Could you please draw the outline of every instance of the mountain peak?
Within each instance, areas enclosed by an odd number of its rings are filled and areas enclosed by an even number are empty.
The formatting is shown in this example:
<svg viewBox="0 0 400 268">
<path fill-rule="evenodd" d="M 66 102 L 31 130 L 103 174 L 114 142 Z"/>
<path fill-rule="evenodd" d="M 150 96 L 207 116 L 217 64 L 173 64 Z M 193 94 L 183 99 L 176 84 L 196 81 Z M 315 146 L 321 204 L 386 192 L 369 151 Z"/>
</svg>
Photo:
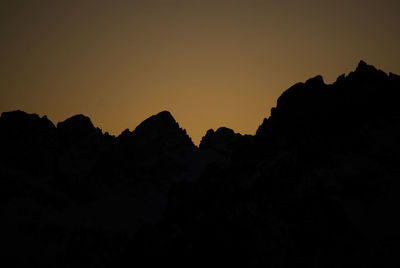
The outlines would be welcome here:
<svg viewBox="0 0 400 268">
<path fill-rule="evenodd" d="M 368 65 L 365 61 L 361 60 L 360 60 L 358 64 L 358 67 L 356 68 L 362 68 L 368 66 Z"/>
<path fill-rule="evenodd" d="M 125 133 L 125 137 L 133 136 L 142 143 L 146 140 L 152 142 L 163 140 L 174 140 L 179 143 L 182 141 L 187 144 L 193 145 L 193 144 L 190 138 L 187 134 L 185 130 L 181 128 L 169 111 L 163 111 L 151 116 L 138 125 L 133 131 L 129 133 Z"/>
<path fill-rule="evenodd" d="M 164 117 L 171 117 L 173 118 L 170 112 L 166 110 L 164 110 L 162 111 L 155 115 L 155 116 Z"/>
<path fill-rule="evenodd" d="M 8 129 L 9 128 L 11 127 L 9 126 L 26 128 L 30 126 L 31 127 L 36 126 L 34 127 L 42 126 L 51 128 L 55 128 L 52 122 L 45 116 L 41 117 L 37 114 L 30 114 L 20 110 L 14 110 L 16 111 L 4 112 L 2 113 L 0 119 L 3 123 L 4 124 L 8 125 Z"/>
<path fill-rule="evenodd" d="M 355 71 L 356 73 L 365 72 L 377 71 L 377 69 L 372 65 L 368 65 L 365 61 L 361 60 L 359 61 L 361 62 L 359 62 L 357 67 Z"/>
<path fill-rule="evenodd" d="M 176 120 L 174 118 L 170 112 L 166 110 L 164 110 L 153 116 L 150 118 L 153 118 L 153 120 L 156 120 L 164 122 L 168 122 L 172 124 L 172 123 L 177 124 Z"/>
<path fill-rule="evenodd" d="M 81 139 L 82 137 L 86 137 L 91 135 L 95 133 L 101 134 L 101 130 L 97 128 L 95 128 L 89 117 L 86 116 L 81 114 L 79 114 L 69 118 L 64 121 L 57 124 L 57 129 L 60 134 L 63 138 L 70 139 Z"/>
<path fill-rule="evenodd" d="M 307 86 L 316 86 L 325 85 L 323 78 L 321 75 L 318 75 L 314 77 L 307 80 L 305 84 Z"/>
<path fill-rule="evenodd" d="M 199 146 L 202 149 L 206 149 L 206 148 L 221 152 L 225 152 L 231 151 L 231 148 L 236 141 L 237 143 L 238 139 L 242 136 L 238 133 L 235 133 L 233 130 L 226 127 L 220 127 L 215 131 L 211 129 L 207 131 L 205 136 L 202 139 Z"/>
<path fill-rule="evenodd" d="M 140 132 L 150 130 L 156 130 L 161 131 L 169 129 L 178 128 L 179 128 L 179 125 L 169 111 L 163 111 L 155 115 L 151 116 L 145 120 L 136 127 L 135 132 Z"/>
<path fill-rule="evenodd" d="M 94 127 L 89 117 L 86 116 L 82 114 L 78 114 L 69 118 L 64 121 L 60 122 L 57 124 L 57 128 L 83 128 L 87 129 L 94 128 Z"/>
</svg>

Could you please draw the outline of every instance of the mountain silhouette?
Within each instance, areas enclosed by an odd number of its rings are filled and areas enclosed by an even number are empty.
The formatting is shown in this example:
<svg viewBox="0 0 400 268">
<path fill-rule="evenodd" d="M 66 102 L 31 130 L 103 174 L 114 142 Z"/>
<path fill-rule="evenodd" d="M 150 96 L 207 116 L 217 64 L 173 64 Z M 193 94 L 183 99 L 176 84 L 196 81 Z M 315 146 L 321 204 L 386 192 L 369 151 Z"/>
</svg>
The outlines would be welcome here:
<svg viewBox="0 0 400 268">
<path fill-rule="evenodd" d="M 268 118 L 264 118 L 255 135 L 242 135 L 224 127 L 208 130 L 198 148 L 167 110 L 147 118 L 132 131 L 127 129 L 118 136 L 112 136 L 95 127 L 87 116 L 77 115 L 55 125 L 45 116 L 16 111 L 2 113 L 0 119 L 0 196 L 2 261 L 13 266 L 106 267 L 141 264 L 199 267 L 206 265 L 241 265 L 248 267 L 399 267 L 398 255 L 400 248 L 400 222 L 396 213 L 400 203 L 400 107 L 397 102 L 400 96 L 400 76 L 386 73 L 361 60 L 355 71 L 341 75 L 331 84 L 326 84 L 320 75 L 294 85 L 282 93 Z"/>
</svg>

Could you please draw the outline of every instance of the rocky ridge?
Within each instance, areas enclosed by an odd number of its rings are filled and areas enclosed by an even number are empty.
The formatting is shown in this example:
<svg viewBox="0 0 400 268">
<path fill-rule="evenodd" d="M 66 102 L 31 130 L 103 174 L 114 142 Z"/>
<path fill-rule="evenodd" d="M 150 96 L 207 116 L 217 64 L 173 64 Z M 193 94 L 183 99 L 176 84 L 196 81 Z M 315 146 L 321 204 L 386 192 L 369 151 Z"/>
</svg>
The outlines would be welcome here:
<svg viewBox="0 0 400 268">
<path fill-rule="evenodd" d="M 117 137 L 111 136 L 95 127 L 85 115 L 77 115 L 55 125 L 46 118 L 20 111 L 2 113 L 0 120 L 0 165 L 2 232 L 4 248 L 2 259 L 14 262 L 17 266 L 32 263 L 44 266 L 113 266 L 124 263 L 150 262 L 148 256 L 164 256 L 164 262 L 195 267 L 205 264 L 194 257 L 224 265 L 243 265 L 253 267 L 346 267 L 351 265 L 396 267 L 400 238 L 399 222 L 395 212 L 400 204 L 398 178 L 400 174 L 400 108 L 397 104 L 400 94 L 400 76 L 382 71 L 361 61 L 355 71 L 342 75 L 331 85 L 325 84 L 321 75 L 294 85 L 279 97 L 270 117 L 264 120 L 254 136 L 238 134 L 226 127 L 208 131 L 197 148 L 169 112 L 164 111 L 147 119 L 132 131 L 126 130 Z"/>
</svg>

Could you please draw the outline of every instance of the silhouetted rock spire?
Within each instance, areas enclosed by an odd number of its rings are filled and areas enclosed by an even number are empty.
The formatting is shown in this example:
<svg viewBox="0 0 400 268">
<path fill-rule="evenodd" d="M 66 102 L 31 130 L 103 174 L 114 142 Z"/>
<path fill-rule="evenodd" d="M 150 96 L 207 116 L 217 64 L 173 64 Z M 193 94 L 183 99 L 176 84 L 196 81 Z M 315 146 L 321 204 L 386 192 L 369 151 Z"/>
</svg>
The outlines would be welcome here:
<svg viewBox="0 0 400 268">
<path fill-rule="evenodd" d="M 134 131 L 130 132 L 125 132 L 118 138 L 121 140 L 131 140 L 127 143 L 133 143 L 140 147 L 145 146 L 149 146 L 153 147 L 156 146 L 172 148 L 175 147 L 184 146 L 195 147 L 189 136 L 187 135 L 186 130 L 180 128 L 179 124 L 175 120 L 169 111 L 164 111 L 150 117 L 137 126 Z"/>
<path fill-rule="evenodd" d="M 170 112 L 166 111 L 162 111 L 162 112 L 152 116 L 145 120 L 135 128 L 136 133 L 137 132 L 156 131 L 168 131 L 172 129 L 175 129 L 180 126 L 178 124 L 170 113 Z"/>
<path fill-rule="evenodd" d="M 374 66 L 370 65 L 368 65 L 365 61 L 361 60 L 358 64 L 358 65 L 355 71 L 357 73 L 372 72 L 376 72 L 377 70 Z"/>
</svg>

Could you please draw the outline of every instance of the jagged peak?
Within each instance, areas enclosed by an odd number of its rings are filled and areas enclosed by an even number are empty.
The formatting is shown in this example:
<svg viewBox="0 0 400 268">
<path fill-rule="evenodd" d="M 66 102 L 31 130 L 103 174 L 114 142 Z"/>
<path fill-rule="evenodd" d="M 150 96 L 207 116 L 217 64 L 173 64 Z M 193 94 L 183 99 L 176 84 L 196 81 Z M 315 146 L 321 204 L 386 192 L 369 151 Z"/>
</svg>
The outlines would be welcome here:
<svg viewBox="0 0 400 268">
<path fill-rule="evenodd" d="M 346 76 L 346 80 L 354 81 L 358 81 L 364 83 L 380 83 L 382 82 L 390 76 L 388 74 L 372 65 L 367 64 L 365 61 L 361 60 L 358 65 L 355 71 L 351 72 Z"/>
<path fill-rule="evenodd" d="M 19 110 L 15 110 L 13 111 L 3 112 L 1 113 L 1 117 L 20 116 L 28 116 L 29 114 L 27 113 L 23 111 Z M 36 117 L 40 117 L 36 114 L 30 114 L 31 115 Z"/>
<path fill-rule="evenodd" d="M 57 130 L 60 136 L 64 139 L 69 140 L 84 139 L 87 137 L 94 135 L 102 135 L 102 130 L 98 128 L 94 127 L 94 126 L 90 118 L 84 115 L 80 114 L 71 117 L 57 124 Z"/>
<path fill-rule="evenodd" d="M 320 75 L 318 75 L 314 77 L 307 80 L 305 83 L 306 86 L 314 86 L 325 85 L 325 83 L 322 76 Z"/>
<path fill-rule="evenodd" d="M 257 131 L 257 135 L 267 132 L 267 125 L 274 124 L 279 121 L 281 123 L 288 119 L 292 122 L 299 122 L 299 120 L 311 120 L 312 118 L 321 119 L 320 112 L 324 111 L 329 115 L 337 113 L 331 113 L 338 102 L 338 107 L 343 106 L 343 96 L 351 100 L 356 99 L 352 109 L 350 112 L 354 111 L 355 105 L 360 105 L 359 109 L 363 109 L 366 107 L 370 107 L 374 98 L 383 98 L 383 94 L 395 94 L 390 92 L 390 88 L 396 87 L 400 81 L 400 76 L 391 73 L 387 74 L 383 71 L 372 66 L 361 60 L 356 69 L 348 74 L 341 74 L 331 86 L 324 83 L 322 76 L 317 76 L 308 80 L 304 83 L 297 83 L 282 93 L 277 102 L 277 106 L 271 109 L 271 116 L 263 122 Z M 380 93 L 384 88 L 388 91 L 385 93 Z M 340 94 L 335 94 L 336 90 Z M 328 90 L 320 90 L 322 89 L 330 89 Z M 336 96 L 337 100 L 333 100 Z M 319 120 L 316 124 L 320 124 Z"/>
<path fill-rule="evenodd" d="M 347 76 L 346 74 L 341 74 L 336 80 L 333 84 L 337 84 L 342 83 L 348 80 L 349 79 L 351 80 L 355 78 L 358 79 L 365 79 L 370 80 L 370 79 L 374 80 L 385 79 L 392 75 L 390 75 L 372 65 L 370 65 L 363 60 L 360 60 L 355 70 L 350 72 Z"/>
<path fill-rule="evenodd" d="M 148 119 L 161 120 L 167 122 L 176 123 L 176 121 L 170 112 L 166 110 L 164 110 L 155 115 L 152 116 Z"/>
<path fill-rule="evenodd" d="M 170 112 L 166 110 L 164 110 L 155 115 L 156 117 L 165 118 L 169 118 L 175 120 Z"/>
<path fill-rule="evenodd" d="M 206 135 L 204 136 L 214 134 L 215 133 L 214 129 L 210 129 L 206 131 Z"/>
<path fill-rule="evenodd" d="M 344 74 L 339 75 L 334 83 L 335 84 L 340 83 L 344 81 L 345 81 L 346 77 L 347 76 L 343 73 Z"/>
<path fill-rule="evenodd" d="M 314 94 L 314 92 L 318 91 L 326 87 L 326 85 L 321 74 L 307 80 L 303 83 L 301 82 L 297 83 L 288 89 L 284 91 L 281 95 L 277 100 L 277 109 L 281 108 L 284 106 L 294 107 L 293 106 L 301 104 L 302 101 L 307 101 L 307 97 Z M 277 111 L 273 111 L 274 113 Z M 271 113 L 272 115 L 272 110 Z"/>
<path fill-rule="evenodd" d="M 183 141 L 188 144 L 194 145 L 190 137 L 187 133 L 186 130 L 181 128 L 172 115 L 169 111 L 164 110 L 146 119 L 141 123 L 131 132 L 127 129 L 117 137 L 121 139 L 129 138 L 127 139 L 133 138 L 133 140 L 137 139 L 137 141 L 149 140 L 159 140 L 160 138 L 163 140 L 170 140 Z"/>
<path fill-rule="evenodd" d="M 373 65 L 369 65 L 365 62 L 366 61 L 360 60 L 360 62 L 359 62 L 357 67 L 355 71 L 356 73 L 361 72 L 365 72 L 365 71 L 369 72 L 370 71 L 377 71 L 377 70 Z"/>
<path fill-rule="evenodd" d="M 15 111 L 3 112 L 0 117 L 0 120 L 4 122 L 5 121 L 12 124 L 24 124 L 25 127 L 27 122 L 31 122 L 35 124 L 37 124 L 33 122 L 37 122 L 41 125 L 45 125 L 49 127 L 54 128 L 55 127 L 53 123 L 47 118 L 47 116 L 40 117 L 38 114 L 34 113 L 30 114 L 20 110 L 13 110 Z"/>
<path fill-rule="evenodd" d="M 131 132 L 128 127 L 127 129 L 123 130 L 120 134 L 119 136 L 121 137 L 129 135 Z"/>
<path fill-rule="evenodd" d="M 363 60 L 360 60 L 358 64 L 358 67 L 356 68 L 364 68 L 369 65 Z"/>
<path fill-rule="evenodd" d="M 64 121 L 57 123 L 57 128 L 69 128 L 73 127 L 86 128 L 94 128 L 94 126 L 90 118 L 82 114 L 78 114 L 69 118 Z"/>
<path fill-rule="evenodd" d="M 15 111 L 2 112 L 1 117 L 1 118 L 12 119 L 18 119 L 27 118 L 36 119 L 40 119 L 40 116 L 37 114 L 36 113 L 30 114 L 20 110 L 13 110 Z M 47 117 L 44 117 L 44 119 L 47 119 Z"/>
<path fill-rule="evenodd" d="M 207 130 L 205 137 L 206 136 L 207 136 L 215 134 L 236 134 L 232 129 L 225 127 L 219 127 L 215 132 L 214 129 L 211 129 Z"/>
<path fill-rule="evenodd" d="M 227 127 L 219 127 L 215 132 L 214 129 L 211 129 L 207 130 L 206 135 L 206 136 L 209 135 L 215 134 L 219 135 L 223 135 L 227 134 L 231 135 L 235 135 L 239 134 L 240 135 L 239 133 L 235 133 L 235 131 Z"/>
<path fill-rule="evenodd" d="M 153 115 L 146 119 L 135 128 L 134 132 L 139 132 L 150 129 L 154 129 L 162 131 L 162 130 L 174 128 L 179 128 L 179 125 L 169 111 L 162 111 L 157 114 Z"/>
<path fill-rule="evenodd" d="M 226 127 L 221 127 L 214 131 L 213 129 L 209 129 L 206 133 L 202 138 L 199 146 L 200 148 L 211 147 L 219 146 L 222 143 L 231 141 L 233 139 L 238 136 L 242 136 L 240 135 L 242 134 L 236 133 L 231 129 Z"/>
</svg>

